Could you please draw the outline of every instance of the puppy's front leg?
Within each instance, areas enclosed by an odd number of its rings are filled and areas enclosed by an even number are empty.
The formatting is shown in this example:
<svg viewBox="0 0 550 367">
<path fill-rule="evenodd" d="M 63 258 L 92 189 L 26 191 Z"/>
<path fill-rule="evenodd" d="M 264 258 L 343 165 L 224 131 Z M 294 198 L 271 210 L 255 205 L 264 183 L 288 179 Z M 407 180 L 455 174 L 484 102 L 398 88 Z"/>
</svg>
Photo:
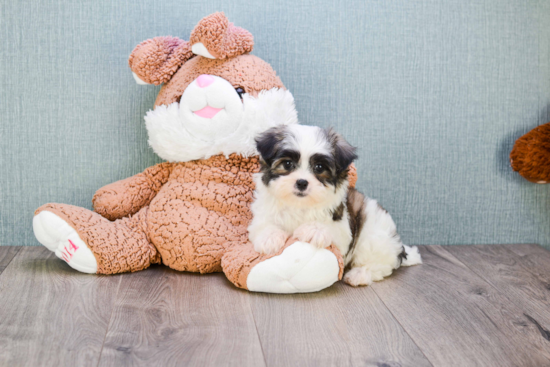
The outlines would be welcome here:
<svg viewBox="0 0 550 367">
<path fill-rule="evenodd" d="M 318 222 L 311 222 L 300 225 L 294 232 L 293 236 L 297 238 L 298 240 L 303 242 L 307 242 L 319 248 L 325 248 L 331 245 L 333 239 L 331 234 L 326 225 Z"/>
<path fill-rule="evenodd" d="M 261 228 L 251 226 L 249 229 L 250 234 L 249 237 L 254 246 L 255 251 L 265 254 L 273 254 L 279 251 L 284 246 L 286 241 L 290 236 L 287 232 L 274 225 L 266 225 L 265 227 Z"/>
</svg>

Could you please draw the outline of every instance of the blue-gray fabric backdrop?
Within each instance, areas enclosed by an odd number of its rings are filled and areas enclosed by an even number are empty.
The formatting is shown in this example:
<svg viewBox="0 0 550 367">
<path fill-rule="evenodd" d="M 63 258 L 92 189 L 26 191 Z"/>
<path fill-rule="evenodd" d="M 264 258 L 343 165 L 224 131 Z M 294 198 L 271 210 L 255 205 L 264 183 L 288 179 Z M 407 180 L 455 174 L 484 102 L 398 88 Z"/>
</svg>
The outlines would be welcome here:
<svg viewBox="0 0 550 367">
<path fill-rule="evenodd" d="M 143 115 L 153 104 L 159 87 L 137 86 L 126 63 L 130 51 L 141 41 L 158 35 L 172 35 L 187 39 L 194 26 L 202 17 L 221 9 L 236 24 L 250 30 L 255 37 L 255 54 L 270 62 L 295 97 L 301 122 L 335 127 L 360 148 L 359 189 L 378 199 L 394 216 L 404 241 L 410 244 L 477 244 L 537 242 L 550 247 L 550 187 L 528 183 L 511 170 L 507 157 L 515 139 L 536 126 L 550 120 L 550 0 L 412 0 L 378 1 L 280 0 L 273 2 L 152 0 L 90 1 L 25 0 L 0 3 L 0 245 L 37 245 L 30 224 L 35 207 L 48 202 L 62 202 L 91 208 L 91 196 L 99 187 L 134 174 L 159 161 L 147 144 Z"/>
</svg>

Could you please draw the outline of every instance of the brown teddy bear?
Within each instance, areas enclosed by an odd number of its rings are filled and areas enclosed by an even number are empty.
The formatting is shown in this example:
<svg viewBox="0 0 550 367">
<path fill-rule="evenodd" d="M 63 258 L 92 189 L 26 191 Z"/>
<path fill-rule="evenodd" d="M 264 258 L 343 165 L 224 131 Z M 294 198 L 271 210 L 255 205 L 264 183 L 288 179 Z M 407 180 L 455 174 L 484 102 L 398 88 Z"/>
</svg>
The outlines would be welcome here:
<svg viewBox="0 0 550 367">
<path fill-rule="evenodd" d="M 510 155 L 510 159 L 512 168 L 529 181 L 541 184 L 550 183 L 550 122 L 533 129 L 529 132 L 518 139 L 515 143 Z"/>
<path fill-rule="evenodd" d="M 94 211 L 65 204 L 46 204 L 37 209 L 33 221 L 33 228 L 37 240 L 75 269 L 86 273 L 109 274 L 143 270 L 153 264 L 162 263 L 175 270 L 206 273 L 224 271 L 229 280 L 239 287 L 255 291 L 285 293 L 317 291 L 329 286 L 342 277 L 343 263 L 341 255 L 334 246 L 324 250 L 290 238 L 280 252 L 270 256 L 257 254 L 248 240 L 247 226 L 251 220 L 250 205 L 253 199 L 253 174 L 260 170 L 254 139 L 256 135 L 274 126 L 298 123 L 293 97 L 268 63 L 252 55 L 253 37 L 248 31 L 234 26 L 222 13 L 215 13 L 201 20 L 192 32 L 189 42 L 173 37 L 159 37 L 144 41 L 135 48 L 128 61 L 137 83 L 162 85 L 154 107 L 145 117 L 151 147 L 165 162 L 149 168 L 137 175 L 108 185 L 98 190 L 92 199 Z M 356 182 L 355 169 L 350 167 L 351 185 Z"/>
</svg>

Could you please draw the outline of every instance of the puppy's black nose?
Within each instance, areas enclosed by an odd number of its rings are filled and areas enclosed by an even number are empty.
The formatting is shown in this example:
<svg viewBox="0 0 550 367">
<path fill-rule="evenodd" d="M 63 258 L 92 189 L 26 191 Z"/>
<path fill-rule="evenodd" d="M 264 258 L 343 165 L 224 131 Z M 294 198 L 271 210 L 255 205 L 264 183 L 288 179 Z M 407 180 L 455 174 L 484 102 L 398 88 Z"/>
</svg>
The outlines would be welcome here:
<svg viewBox="0 0 550 367">
<path fill-rule="evenodd" d="M 303 191 L 307 189 L 308 183 L 308 181 L 303 179 L 300 179 L 296 181 L 296 187 L 299 191 Z"/>
</svg>

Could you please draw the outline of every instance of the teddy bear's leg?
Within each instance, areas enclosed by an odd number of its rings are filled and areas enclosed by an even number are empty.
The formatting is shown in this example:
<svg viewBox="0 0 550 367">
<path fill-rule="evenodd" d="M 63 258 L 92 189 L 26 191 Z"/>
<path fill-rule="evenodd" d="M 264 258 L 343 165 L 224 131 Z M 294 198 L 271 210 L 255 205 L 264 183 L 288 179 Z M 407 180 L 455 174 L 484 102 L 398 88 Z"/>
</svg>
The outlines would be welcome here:
<svg viewBox="0 0 550 367">
<path fill-rule="evenodd" d="M 47 204 L 36 210 L 33 222 L 33 228 L 37 240 L 76 270 L 87 273 L 112 274 L 145 269 L 152 263 L 160 263 L 160 256 L 155 248 L 150 242 L 145 231 L 147 227 L 146 218 L 148 207 L 143 208 L 133 216 L 111 222 L 100 215 L 87 209 L 63 204 Z"/>
<path fill-rule="evenodd" d="M 238 287 L 251 291 L 273 293 L 302 293 L 319 291 L 330 286 L 342 278 L 344 267 L 344 262 L 339 250 L 333 245 L 325 249 L 318 248 L 308 243 L 298 241 L 294 238 L 290 238 L 278 253 L 271 255 L 260 254 L 255 251 L 252 243 L 234 247 L 226 253 L 222 259 L 222 267 L 225 274 L 230 281 Z"/>
</svg>

